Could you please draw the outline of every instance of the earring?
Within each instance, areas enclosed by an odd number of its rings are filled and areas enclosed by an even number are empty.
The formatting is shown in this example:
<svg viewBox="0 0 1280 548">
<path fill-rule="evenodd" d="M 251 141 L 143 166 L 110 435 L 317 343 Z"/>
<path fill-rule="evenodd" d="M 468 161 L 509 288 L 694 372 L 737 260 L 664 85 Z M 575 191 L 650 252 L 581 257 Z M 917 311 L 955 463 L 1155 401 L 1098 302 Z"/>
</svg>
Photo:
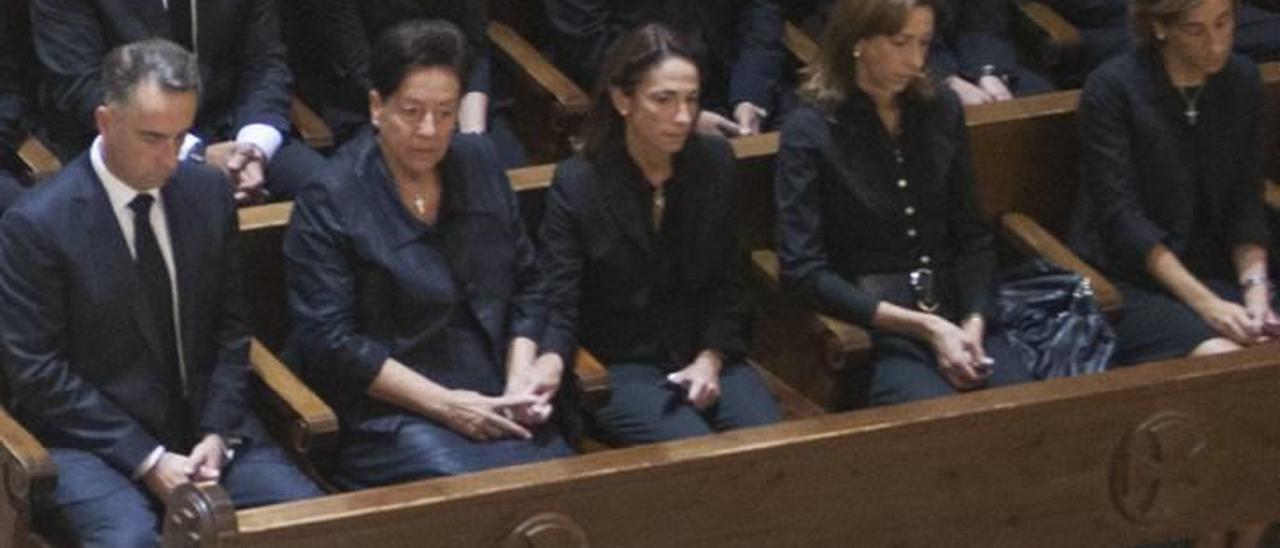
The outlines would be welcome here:
<svg viewBox="0 0 1280 548">
<path fill-rule="evenodd" d="M 1166 38 L 1165 34 L 1161 33 L 1157 33 L 1156 32 L 1155 37 L 1157 41 L 1163 42 L 1167 39 Z"/>
<path fill-rule="evenodd" d="M 629 114 L 629 110 L 623 109 L 619 109 L 619 114 L 624 117 L 628 115 Z"/>
<path fill-rule="evenodd" d="M 861 54 L 860 50 L 856 49 L 853 52 L 853 56 L 855 59 L 859 59 L 861 55 Z"/>
</svg>

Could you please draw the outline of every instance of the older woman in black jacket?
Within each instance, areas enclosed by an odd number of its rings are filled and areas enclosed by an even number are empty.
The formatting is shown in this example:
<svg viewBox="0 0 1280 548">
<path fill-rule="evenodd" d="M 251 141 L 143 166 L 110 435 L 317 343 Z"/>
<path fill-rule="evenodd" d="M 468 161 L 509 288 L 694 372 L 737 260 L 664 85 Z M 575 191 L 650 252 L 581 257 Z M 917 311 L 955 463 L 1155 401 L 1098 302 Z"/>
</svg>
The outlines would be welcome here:
<svg viewBox="0 0 1280 548">
<path fill-rule="evenodd" d="M 512 189 L 486 140 L 475 136 L 453 135 L 464 74 L 459 69 L 465 48 L 461 32 L 443 21 L 416 21 L 396 26 L 379 38 L 371 65 L 370 111 L 375 130 L 351 141 L 335 155 L 330 181 L 310 186 L 298 197 L 284 242 L 294 333 L 290 343 L 303 359 L 305 376 L 335 408 L 342 423 L 338 481 L 352 488 L 432 476 L 448 475 L 572 454 L 558 429 L 548 421 L 562 372 L 533 362 L 541 326 L 534 304 L 538 283 L 534 249 L 526 236 Z"/>
<path fill-rule="evenodd" d="M 745 361 L 750 309 L 745 299 L 733 213 L 735 180 L 733 155 L 725 140 L 692 132 L 698 109 L 698 69 L 691 56 L 663 26 L 647 25 L 627 34 L 613 52 L 597 90 L 584 153 L 560 164 L 548 195 L 541 232 L 548 312 L 541 347 L 562 362 L 571 358 L 578 341 L 608 365 L 611 400 L 594 414 L 597 428 L 611 443 L 630 444 L 664 440 L 777 421 L 778 413 L 760 378 Z"/>
<path fill-rule="evenodd" d="M 961 105 L 949 88 L 931 82 L 922 76 L 934 28 L 934 3 L 930 0 L 845 0 L 836 5 L 821 44 L 820 54 L 801 93 L 807 101 L 793 113 L 782 131 L 776 179 L 780 260 L 784 285 L 826 313 L 871 329 L 876 347 L 867 397 L 872 404 L 903 402 L 1031 379 L 1026 365 L 1007 355 L 1001 338 L 988 336 L 986 325 L 994 265 L 991 231 L 976 213 L 974 177 Z M 854 390 L 855 406 L 863 395 Z"/>
</svg>

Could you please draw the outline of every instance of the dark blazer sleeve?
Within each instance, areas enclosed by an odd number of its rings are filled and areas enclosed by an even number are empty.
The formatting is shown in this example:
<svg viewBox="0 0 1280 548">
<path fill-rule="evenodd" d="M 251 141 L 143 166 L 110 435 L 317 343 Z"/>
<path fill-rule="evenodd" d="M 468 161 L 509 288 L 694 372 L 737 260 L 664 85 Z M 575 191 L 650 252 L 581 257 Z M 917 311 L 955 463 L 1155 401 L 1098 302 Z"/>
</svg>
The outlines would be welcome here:
<svg viewBox="0 0 1280 548">
<path fill-rule="evenodd" d="M 1250 244 L 1269 245 L 1270 239 L 1266 208 L 1260 197 L 1264 191 L 1263 153 L 1264 149 L 1261 120 L 1266 117 L 1245 115 L 1241 117 L 1247 141 L 1240 152 L 1241 177 L 1231 184 L 1231 209 L 1228 218 L 1233 222 L 1227 235 L 1233 245 Z M 1263 113 L 1262 83 L 1256 67 L 1250 62 L 1242 72 L 1238 85 L 1243 92 L 1242 106 L 1238 112 L 1249 113 Z"/>
<path fill-rule="evenodd" d="M 126 476 L 130 476 L 159 443 L 129 415 L 73 370 L 67 354 L 68 323 L 66 299 L 70 292 L 65 254 L 55 245 L 52 230 L 38 218 L 46 213 L 59 213 L 26 208 L 7 211 L 0 221 L 0 333 L 3 338 L 4 366 L 14 404 L 36 417 L 59 436 L 59 444 L 94 453 Z"/>
<path fill-rule="evenodd" d="M 749 351 L 749 335 L 753 308 L 745 286 L 742 253 L 738 246 L 737 231 L 737 185 L 736 160 L 726 140 L 716 138 L 710 138 L 703 140 L 712 144 L 712 173 L 721 178 L 721 191 L 710 197 L 720 203 L 706 210 L 723 212 L 712 234 L 717 235 L 715 251 L 710 264 L 718 266 L 711 290 L 707 323 L 701 339 L 701 348 L 708 348 L 717 350 L 734 361 L 744 359 Z"/>
<path fill-rule="evenodd" d="M 356 319 L 357 301 L 356 287 L 358 262 L 353 249 L 353 243 L 337 209 L 342 206 L 327 184 L 312 184 L 297 197 L 283 244 L 289 299 L 297 341 L 306 364 L 316 375 L 363 389 L 370 385 L 391 353 L 390 347 L 359 332 Z"/>
<path fill-rule="evenodd" d="M 577 347 L 576 330 L 579 313 L 580 287 L 585 255 L 574 209 L 578 205 L 573 198 L 573 188 L 584 188 L 583 179 L 593 178 L 585 162 L 571 160 L 562 163 L 557 167 L 552 184 L 547 194 L 539 236 L 542 247 L 539 259 L 543 277 L 544 328 L 539 343 L 541 351 L 558 353 L 567 365 L 572 362 Z"/>
<path fill-rule="evenodd" d="M 243 26 L 236 35 L 244 40 L 238 67 L 220 67 L 214 70 L 235 70 L 238 77 L 238 95 L 233 117 L 233 131 L 254 123 L 268 124 L 287 136 L 291 127 L 288 116 L 291 98 L 292 77 L 286 62 L 284 45 L 280 35 L 280 20 L 274 0 L 253 0 L 248 2 Z"/>
<path fill-rule="evenodd" d="M 74 145 L 86 144 L 94 132 L 93 111 L 100 103 L 102 92 L 99 72 L 102 60 L 109 48 L 105 32 L 90 2 L 82 0 L 31 0 L 32 41 L 43 71 L 42 82 L 42 94 L 45 112 L 57 119 L 50 121 L 64 128 L 76 128 L 85 142 Z"/>
<path fill-rule="evenodd" d="M 558 36 L 555 52 L 556 63 L 571 78 L 583 87 L 591 87 L 612 42 L 624 30 L 612 20 L 609 0 L 545 0 L 546 13 Z"/>
<path fill-rule="evenodd" d="M 215 304 L 218 308 L 217 330 L 218 350 L 217 361 L 211 374 L 199 425 L 202 432 L 216 433 L 226 437 L 245 438 L 244 419 L 250 407 L 251 372 L 249 362 L 250 331 L 248 327 L 243 291 L 242 255 L 240 248 L 238 218 L 234 201 L 229 191 L 230 186 L 221 180 L 208 188 L 217 189 L 216 196 L 210 198 L 221 202 L 222 219 L 220 240 L 223 244 L 217 255 L 220 290 Z"/>
<path fill-rule="evenodd" d="M 786 56 L 782 46 L 783 23 L 780 9 L 773 0 L 751 0 L 741 7 L 737 16 L 737 59 L 732 69 L 729 86 L 728 107 L 731 109 L 740 102 L 747 101 L 771 111 Z"/>
<path fill-rule="evenodd" d="M 509 304 L 508 321 L 511 337 L 524 337 L 538 342 L 543 332 L 545 316 L 543 278 L 539 263 L 537 250 L 528 235 L 521 212 L 517 196 L 505 172 L 496 160 L 497 154 L 489 139 L 480 139 L 481 145 L 487 153 L 483 157 L 487 168 L 494 172 L 491 177 L 498 182 L 498 192 L 506 199 L 506 232 L 511 234 L 515 245 L 513 272 L 513 293 Z"/>
<path fill-rule="evenodd" d="M 1098 223 L 1101 239 L 1112 253 L 1123 254 L 1112 263 L 1143 265 L 1150 250 L 1165 240 L 1168 233 L 1147 217 L 1137 191 L 1136 168 L 1131 154 L 1133 137 L 1126 113 L 1129 109 L 1122 83 L 1107 73 L 1095 72 L 1083 89 L 1078 112 L 1081 148 L 1080 191 L 1085 196 L 1081 206 L 1093 209 L 1091 219 Z"/>
<path fill-rule="evenodd" d="M 940 89 L 937 100 L 943 108 L 945 129 L 950 141 L 956 145 L 947 174 L 948 198 L 948 233 L 952 240 L 948 243 L 956 254 L 955 264 L 960 313 L 964 315 L 975 313 L 986 315 L 991 312 L 990 307 L 995 268 L 995 257 L 992 234 L 989 226 L 980 216 L 977 200 L 977 185 L 962 107 L 954 94 L 948 89 Z"/>
<path fill-rule="evenodd" d="M 784 126 L 780 140 L 775 179 L 775 196 L 777 211 L 778 251 L 783 286 L 825 313 L 869 328 L 880 300 L 859 290 L 831 267 L 824 232 L 822 178 L 823 144 L 831 138 L 824 134 L 828 123 L 815 111 L 807 109 L 793 113 Z"/>
</svg>

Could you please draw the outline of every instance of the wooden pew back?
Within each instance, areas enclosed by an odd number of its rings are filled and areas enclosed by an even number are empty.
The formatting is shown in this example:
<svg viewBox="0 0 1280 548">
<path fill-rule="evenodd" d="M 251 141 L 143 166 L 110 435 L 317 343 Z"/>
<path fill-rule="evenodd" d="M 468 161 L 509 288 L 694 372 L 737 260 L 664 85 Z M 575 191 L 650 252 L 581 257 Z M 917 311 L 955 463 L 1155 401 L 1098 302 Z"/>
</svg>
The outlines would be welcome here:
<svg viewBox="0 0 1280 548">
<path fill-rule="evenodd" d="M 949 398 L 817 418 L 699 438 L 340 495 L 235 513 L 219 512 L 220 488 L 207 485 L 187 490 L 165 533 L 168 546 L 302 547 L 501 546 L 912 546 L 1060 547 L 1133 545 L 1271 519 L 1280 512 L 1280 422 L 1280 347 L 1270 345 L 1219 357 L 1180 360 L 1097 375 L 995 389 Z"/>
</svg>

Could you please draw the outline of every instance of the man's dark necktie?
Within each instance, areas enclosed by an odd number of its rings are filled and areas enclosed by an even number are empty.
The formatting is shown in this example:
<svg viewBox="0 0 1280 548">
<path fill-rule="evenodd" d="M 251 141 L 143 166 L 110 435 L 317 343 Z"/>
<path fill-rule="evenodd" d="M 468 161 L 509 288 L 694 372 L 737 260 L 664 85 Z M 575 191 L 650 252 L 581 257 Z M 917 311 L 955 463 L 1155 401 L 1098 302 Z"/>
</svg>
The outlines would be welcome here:
<svg viewBox="0 0 1280 548">
<path fill-rule="evenodd" d="M 162 442 L 172 450 L 184 450 L 189 443 L 186 405 L 178 355 L 171 282 L 167 268 L 150 221 L 150 214 L 155 198 L 147 194 L 139 194 L 128 204 L 134 213 L 134 228 L 136 265 L 152 320 L 160 340 L 161 355 L 157 357 L 169 388 L 169 411 L 166 415 Z"/>
</svg>

